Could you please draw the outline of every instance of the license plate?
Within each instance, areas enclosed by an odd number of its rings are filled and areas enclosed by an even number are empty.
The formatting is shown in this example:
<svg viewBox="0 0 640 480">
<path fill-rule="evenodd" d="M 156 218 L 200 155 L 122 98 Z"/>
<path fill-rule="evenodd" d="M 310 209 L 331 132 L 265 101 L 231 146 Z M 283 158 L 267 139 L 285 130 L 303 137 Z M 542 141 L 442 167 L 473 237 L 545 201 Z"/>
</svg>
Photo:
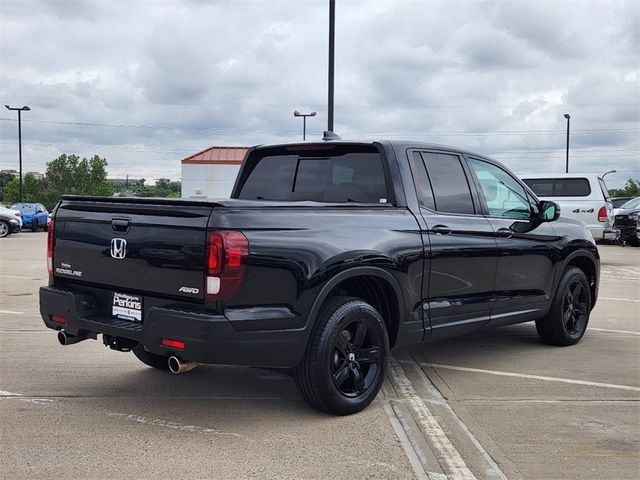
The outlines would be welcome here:
<svg viewBox="0 0 640 480">
<path fill-rule="evenodd" d="M 112 307 L 112 315 L 115 317 L 120 319 L 138 322 L 142 322 L 142 297 L 138 296 L 114 292 Z"/>
</svg>

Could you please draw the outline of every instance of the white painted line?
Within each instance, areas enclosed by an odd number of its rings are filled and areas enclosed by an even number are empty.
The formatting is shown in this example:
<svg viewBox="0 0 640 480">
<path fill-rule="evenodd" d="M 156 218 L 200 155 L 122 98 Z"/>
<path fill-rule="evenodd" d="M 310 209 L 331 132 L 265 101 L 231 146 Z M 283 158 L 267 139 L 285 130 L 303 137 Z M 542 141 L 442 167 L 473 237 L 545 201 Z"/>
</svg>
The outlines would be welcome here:
<svg viewBox="0 0 640 480">
<path fill-rule="evenodd" d="M 609 265 L 606 265 L 605 268 L 611 268 L 626 272 L 634 274 L 640 276 L 640 271 L 622 268 Z"/>
<path fill-rule="evenodd" d="M 22 276 L 9 275 L 1 274 L 0 277 L 5 278 L 17 279 L 30 280 L 38 280 L 43 281 L 44 279 L 42 278 L 38 278 Z"/>
<path fill-rule="evenodd" d="M 640 387 L 631 386 L 587 381 L 554 377 L 543 376 L 499 371 L 481 369 L 429 363 L 424 362 L 420 364 L 432 368 L 439 368 L 460 371 L 475 373 L 481 373 L 499 376 L 515 377 L 563 383 L 598 387 L 640 392 Z"/>
<path fill-rule="evenodd" d="M 625 298 L 613 297 L 598 297 L 598 300 L 611 301 L 620 301 L 625 302 L 640 303 L 640 300 L 636 299 Z"/>
<path fill-rule="evenodd" d="M 395 412 L 390 404 L 384 401 L 383 405 L 383 409 L 388 416 L 393 429 L 402 445 L 411 465 L 415 475 L 420 480 L 446 480 L 446 476 L 431 472 L 426 472 L 420 460 L 419 456 L 408 437 L 406 432 L 403 428 Z M 445 478 L 436 478 L 439 476 Z"/>
<path fill-rule="evenodd" d="M 597 331 L 606 332 L 617 333 L 633 335 L 640 335 L 640 332 L 636 331 L 619 330 L 613 329 L 608 329 L 592 327 L 588 327 L 588 331 Z"/>
<path fill-rule="evenodd" d="M 20 394 L 11 392 L 5 391 L 0 390 L 0 397 L 6 397 L 21 396 Z"/>
<path fill-rule="evenodd" d="M 404 372 L 399 362 L 391 356 L 389 362 L 389 374 L 400 393 L 410 406 L 416 416 L 416 420 L 429 442 L 433 447 L 436 455 L 448 477 L 463 480 L 476 480 L 475 476 L 467 466 L 459 453 L 450 441 L 424 402 L 419 396 Z"/>
<path fill-rule="evenodd" d="M 11 314 L 24 315 L 25 313 L 26 312 L 14 311 L 4 310 L 0 310 L 0 313 L 5 314 Z"/>
<path fill-rule="evenodd" d="M 147 425 L 157 426 L 167 428 L 195 433 L 211 434 L 218 435 L 224 435 L 238 437 L 244 437 L 241 434 L 233 432 L 225 432 L 210 428 L 208 428 L 192 425 L 185 425 L 174 422 L 171 422 L 159 419 L 150 419 L 143 416 L 118 413 L 107 413 L 108 416 L 120 417 L 127 421 L 131 421 Z"/>
</svg>

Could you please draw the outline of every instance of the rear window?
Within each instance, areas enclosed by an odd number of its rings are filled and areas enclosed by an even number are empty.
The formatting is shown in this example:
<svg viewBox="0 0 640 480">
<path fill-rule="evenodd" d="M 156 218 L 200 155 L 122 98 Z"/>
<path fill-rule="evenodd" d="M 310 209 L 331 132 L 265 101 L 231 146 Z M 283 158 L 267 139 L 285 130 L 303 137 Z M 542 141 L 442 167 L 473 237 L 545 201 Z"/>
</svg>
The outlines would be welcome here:
<svg viewBox="0 0 640 480">
<path fill-rule="evenodd" d="M 300 147 L 278 148 L 264 152 L 258 151 L 257 155 L 249 158 L 237 198 L 257 200 L 381 203 L 387 203 L 388 198 L 382 159 L 379 153 L 374 147 L 364 146 L 322 146 L 317 149 L 304 150 Z"/>
<path fill-rule="evenodd" d="M 35 206 L 31 204 L 14 204 L 11 208 L 11 209 L 16 210 L 18 210 L 23 213 L 31 213 L 35 212 Z"/>
<path fill-rule="evenodd" d="M 585 178 L 559 178 L 555 179 L 522 179 L 534 192 L 538 197 L 572 197 L 589 196 L 591 192 L 589 181 Z"/>
</svg>

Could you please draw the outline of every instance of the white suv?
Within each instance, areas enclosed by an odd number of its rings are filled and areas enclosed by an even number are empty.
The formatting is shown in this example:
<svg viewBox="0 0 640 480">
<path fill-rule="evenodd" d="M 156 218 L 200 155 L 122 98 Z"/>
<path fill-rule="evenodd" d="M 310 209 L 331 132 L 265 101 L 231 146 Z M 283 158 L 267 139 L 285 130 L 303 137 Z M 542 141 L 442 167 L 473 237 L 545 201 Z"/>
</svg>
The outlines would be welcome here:
<svg viewBox="0 0 640 480">
<path fill-rule="evenodd" d="M 613 207 L 606 185 L 601 177 L 596 174 L 584 174 L 573 173 L 569 174 L 538 174 L 521 176 L 522 180 L 529 186 L 540 199 L 553 201 L 559 204 L 561 208 L 561 216 L 580 220 L 585 223 L 596 241 L 616 240 L 619 234 L 613 227 L 614 220 Z"/>
</svg>

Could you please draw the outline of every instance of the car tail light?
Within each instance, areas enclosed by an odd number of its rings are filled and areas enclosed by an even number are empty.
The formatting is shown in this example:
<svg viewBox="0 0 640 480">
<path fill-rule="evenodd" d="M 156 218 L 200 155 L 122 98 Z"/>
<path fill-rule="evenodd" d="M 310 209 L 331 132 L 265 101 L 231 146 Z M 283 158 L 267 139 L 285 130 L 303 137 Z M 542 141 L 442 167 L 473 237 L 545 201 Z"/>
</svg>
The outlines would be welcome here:
<svg viewBox="0 0 640 480">
<path fill-rule="evenodd" d="M 56 323 L 64 325 L 65 323 L 66 325 L 66 317 L 57 315 L 52 315 L 51 318 L 52 321 Z"/>
<path fill-rule="evenodd" d="M 184 350 L 185 346 L 185 342 L 171 339 L 162 339 L 162 346 L 172 348 L 183 350 Z"/>
<path fill-rule="evenodd" d="M 53 253 L 55 240 L 54 231 L 55 224 L 55 220 L 52 218 L 48 226 L 47 230 L 47 266 L 49 278 L 53 276 Z"/>
<path fill-rule="evenodd" d="M 246 258 L 249 254 L 249 244 L 247 239 L 240 231 L 212 231 L 208 235 L 208 243 L 205 289 L 207 297 L 214 299 L 220 299 L 227 298 L 235 294 L 240 287 L 246 275 Z"/>
<path fill-rule="evenodd" d="M 598 221 L 601 222 L 605 222 L 608 220 L 608 216 L 606 206 L 603 206 L 599 209 L 598 214 Z"/>
<path fill-rule="evenodd" d="M 21 214 L 19 212 L 15 212 L 14 215 L 17 217 L 21 217 Z"/>
</svg>

